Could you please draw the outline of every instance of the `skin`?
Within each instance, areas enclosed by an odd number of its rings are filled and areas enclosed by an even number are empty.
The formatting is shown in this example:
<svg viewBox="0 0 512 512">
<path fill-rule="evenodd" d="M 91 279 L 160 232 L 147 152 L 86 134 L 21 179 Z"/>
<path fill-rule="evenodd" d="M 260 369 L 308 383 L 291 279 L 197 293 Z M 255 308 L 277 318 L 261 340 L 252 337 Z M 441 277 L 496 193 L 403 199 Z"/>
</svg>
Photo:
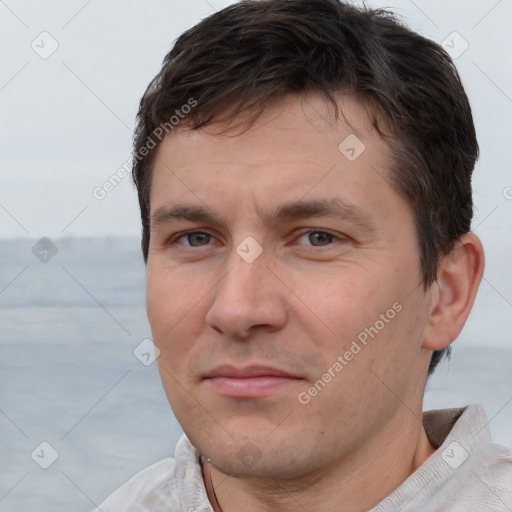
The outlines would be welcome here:
<svg viewBox="0 0 512 512">
<path fill-rule="evenodd" d="M 339 96 L 344 117 L 335 122 L 325 98 L 312 93 L 306 97 L 291 95 L 270 106 L 246 133 L 234 128 L 221 135 L 217 125 L 193 131 L 182 127 L 165 138 L 156 154 L 150 198 L 152 219 L 147 274 L 147 311 L 155 343 L 161 352 L 157 360 L 162 382 L 172 409 L 193 445 L 210 461 L 215 491 L 223 511 L 365 511 L 381 502 L 435 451 L 424 431 L 421 420 L 423 395 L 432 351 L 447 346 L 458 335 L 470 311 L 483 269 L 483 252 L 478 238 L 471 233 L 462 237 L 454 252 L 441 261 L 438 281 L 425 291 L 421 281 L 420 262 L 412 209 L 389 183 L 391 156 L 389 148 L 372 128 L 366 110 L 355 96 Z M 221 395 L 205 376 L 220 363 L 243 367 L 254 364 L 276 366 L 297 378 L 262 397 L 240 398 Z M 335 199 L 350 202 L 368 218 L 365 224 L 350 212 L 343 219 L 316 215 L 275 221 L 271 213 L 283 203 L 310 200 L 324 202 Z M 298 400 L 349 348 L 363 330 L 374 325 L 396 303 L 402 308 L 327 384 L 306 405 Z M 163 209 L 179 205 L 206 207 L 215 217 L 214 223 L 162 217 Z M 349 134 L 355 134 L 366 146 L 359 158 L 349 161 L 337 148 Z M 235 250 L 250 235 L 264 248 L 262 254 L 249 264 Z M 182 236 L 191 229 L 211 236 Z M 239 455 L 245 453 L 253 454 L 252 461 Z"/>
</svg>

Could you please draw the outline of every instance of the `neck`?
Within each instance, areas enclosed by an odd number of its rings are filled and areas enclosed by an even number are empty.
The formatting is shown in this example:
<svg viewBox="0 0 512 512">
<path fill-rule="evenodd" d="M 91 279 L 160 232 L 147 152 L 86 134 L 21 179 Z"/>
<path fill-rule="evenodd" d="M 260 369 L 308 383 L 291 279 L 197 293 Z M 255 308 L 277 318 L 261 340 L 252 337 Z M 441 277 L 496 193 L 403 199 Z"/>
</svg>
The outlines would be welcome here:
<svg viewBox="0 0 512 512">
<path fill-rule="evenodd" d="M 241 510 L 250 510 L 254 512 L 290 512 L 302 509 L 312 512 L 364 512 L 374 507 L 387 496 L 430 457 L 436 449 L 430 442 L 422 425 L 415 422 L 412 428 L 404 429 L 404 425 L 398 425 L 393 421 L 386 430 L 388 442 L 383 443 L 381 437 L 375 442 L 369 442 L 357 452 L 337 462 L 334 467 L 323 468 L 321 474 L 307 474 L 299 479 L 284 482 L 259 478 L 246 479 L 230 477 L 219 471 L 214 466 L 210 467 L 213 488 L 209 494 L 210 502 L 214 503 L 215 497 L 210 495 L 213 491 L 218 501 L 221 512 L 235 512 Z M 396 432 L 402 432 L 401 436 L 397 437 Z"/>
</svg>

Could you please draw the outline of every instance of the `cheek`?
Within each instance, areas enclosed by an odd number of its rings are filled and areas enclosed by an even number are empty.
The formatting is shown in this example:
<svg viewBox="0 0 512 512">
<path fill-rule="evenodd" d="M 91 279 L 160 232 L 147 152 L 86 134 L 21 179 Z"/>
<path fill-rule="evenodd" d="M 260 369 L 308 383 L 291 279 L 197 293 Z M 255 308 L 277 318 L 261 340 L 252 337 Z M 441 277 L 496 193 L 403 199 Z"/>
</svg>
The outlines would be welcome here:
<svg viewBox="0 0 512 512">
<path fill-rule="evenodd" d="M 195 371 L 198 361 L 204 360 L 204 346 L 205 320 L 215 287 L 215 280 L 204 271 L 192 271 L 176 268 L 169 268 L 164 265 L 158 266 L 154 264 L 148 266 L 146 281 L 146 300 L 147 314 L 152 333 L 153 341 L 160 352 L 157 363 L 164 388 L 172 408 L 178 416 L 183 409 L 192 408 L 196 405 L 190 394 L 197 384 L 197 376 Z"/>
<path fill-rule="evenodd" d="M 151 324 L 159 325 L 165 322 L 169 327 L 179 317 L 184 315 L 186 310 L 191 308 L 193 304 L 193 298 L 198 295 L 195 289 L 197 282 L 184 275 L 179 268 L 169 266 L 161 255 L 158 254 L 153 257 L 149 256 L 146 277 L 146 305 L 149 319 Z"/>
<path fill-rule="evenodd" d="M 302 322 L 304 326 L 316 325 L 314 333 L 310 328 L 308 336 L 314 343 L 314 351 L 320 355 L 322 371 L 334 373 L 336 377 L 329 393 L 324 394 L 324 400 L 332 393 L 337 394 L 343 389 L 341 402 L 350 403 L 351 390 L 358 390 L 353 400 L 362 401 L 361 389 L 367 389 L 370 396 L 381 391 L 382 385 L 374 374 L 381 375 L 391 382 L 403 378 L 392 374 L 391 368 L 411 368 L 411 359 L 417 351 L 421 320 L 417 313 L 417 304 L 400 283 L 402 282 L 398 277 L 387 279 L 377 273 L 371 274 L 367 268 L 365 272 L 346 274 L 343 280 L 322 280 L 327 284 L 320 288 L 312 286 L 303 289 L 303 296 L 310 298 L 311 310 L 320 319 L 313 324 L 311 312 L 304 313 Z"/>
<path fill-rule="evenodd" d="M 318 329 L 323 329 L 325 335 L 318 337 L 321 343 L 329 344 L 336 340 L 334 349 L 340 350 L 351 343 L 353 339 L 367 328 L 371 326 L 379 319 L 379 315 L 392 306 L 391 293 L 385 290 L 385 286 L 376 286 L 376 280 L 369 275 L 344 274 L 340 279 L 333 278 L 334 273 L 324 278 L 318 275 L 316 280 L 311 280 L 312 284 L 303 288 L 301 294 L 305 303 L 309 306 L 309 316 L 315 316 L 318 320 Z M 316 283 L 322 283 L 322 286 L 314 285 Z"/>
<path fill-rule="evenodd" d="M 201 310 L 201 304 L 205 292 L 195 281 L 186 279 L 174 270 L 167 270 L 148 266 L 146 282 L 146 309 L 154 340 L 161 351 L 168 351 L 171 347 L 176 348 L 182 343 L 186 343 L 191 337 L 198 333 L 201 323 L 197 321 L 197 316 Z M 188 333 L 187 338 L 182 335 L 185 328 Z"/>
<path fill-rule="evenodd" d="M 168 306 L 174 302 L 172 290 L 167 284 L 166 280 L 148 264 L 146 283 L 146 309 L 149 322 L 154 336 L 158 336 L 162 330 L 171 328 L 172 323 L 172 313 L 173 309 Z"/>
<path fill-rule="evenodd" d="M 202 314 L 199 291 L 183 282 L 178 273 L 172 270 L 160 269 L 148 266 L 146 282 L 146 306 L 148 319 L 151 327 L 153 341 L 160 352 L 156 361 L 163 386 L 169 402 L 176 416 L 180 418 L 184 411 L 193 409 L 194 403 L 186 389 L 190 389 L 192 385 L 190 378 L 190 361 L 194 359 L 194 341 L 199 338 L 202 324 L 198 319 L 198 315 Z"/>
</svg>

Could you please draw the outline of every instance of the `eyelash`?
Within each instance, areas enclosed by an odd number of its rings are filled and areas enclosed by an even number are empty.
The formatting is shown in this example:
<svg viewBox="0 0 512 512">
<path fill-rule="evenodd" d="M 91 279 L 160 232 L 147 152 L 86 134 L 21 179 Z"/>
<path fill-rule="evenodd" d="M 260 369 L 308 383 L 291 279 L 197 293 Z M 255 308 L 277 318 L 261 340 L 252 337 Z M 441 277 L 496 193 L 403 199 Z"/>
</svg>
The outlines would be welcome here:
<svg viewBox="0 0 512 512">
<path fill-rule="evenodd" d="M 178 239 L 179 240 L 190 235 L 198 234 L 202 234 L 210 236 L 212 238 L 216 238 L 207 232 L 195 230 L 197 231 L 189 231 L 181 233 L 172 238 L 169 242 L 170 245 L 181 245 L 188 248 L 195 248 L 206 247 L 211 244 L 203 246 L 199 246 L 183 245 L 178 243 Z M 298 239 L 313 233 L 319 233 L 327 235 L 333 238 L 332 242 L 337 241 L 343 241 L 345 237 L 338 236 L 333 234 L 328 231 L 316 229 L 311 229 L 301 233 L 297 238 Z M 333 245 L 333 243 L 323 246 L 316 246 L 310 245 L 311 248 L 325 247 L 329 247 Z"/>
</svg>

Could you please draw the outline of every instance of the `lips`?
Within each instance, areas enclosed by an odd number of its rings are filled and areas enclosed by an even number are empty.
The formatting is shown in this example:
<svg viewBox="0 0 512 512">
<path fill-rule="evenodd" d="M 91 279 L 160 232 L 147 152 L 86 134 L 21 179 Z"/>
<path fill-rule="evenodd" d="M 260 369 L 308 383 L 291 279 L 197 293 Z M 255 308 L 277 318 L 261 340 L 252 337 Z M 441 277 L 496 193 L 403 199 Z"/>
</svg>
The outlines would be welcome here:
<svg viewBox="0 0 512 512">
<path fill-rule="evenodd" d="M 239 368 L 229 365 L 223 365 L 215 368 L 207 373 L 207 378 L 223 377 L 232 378 L 249 378 L 266 376 L 283 377 L 288 377 L 293 378 L 293 375 L 285 371 L 271 367 L 265 366 L 251 366 L 243 368 Z"/>
<path fill-rule="evenodd" d="M 286 371 L 277 368 L 266 366 L 251 366 L 240 368 L 228 365 L 223 365 L 217 367 L 212 370 L 207 372 L 205 379 L 206 384 L 210 386 L 213 391 L 222 395 L 235 398 L 262 398 L 278 392 L 291 385 L 295 384 L 302 379 Z"/>
</svg>

